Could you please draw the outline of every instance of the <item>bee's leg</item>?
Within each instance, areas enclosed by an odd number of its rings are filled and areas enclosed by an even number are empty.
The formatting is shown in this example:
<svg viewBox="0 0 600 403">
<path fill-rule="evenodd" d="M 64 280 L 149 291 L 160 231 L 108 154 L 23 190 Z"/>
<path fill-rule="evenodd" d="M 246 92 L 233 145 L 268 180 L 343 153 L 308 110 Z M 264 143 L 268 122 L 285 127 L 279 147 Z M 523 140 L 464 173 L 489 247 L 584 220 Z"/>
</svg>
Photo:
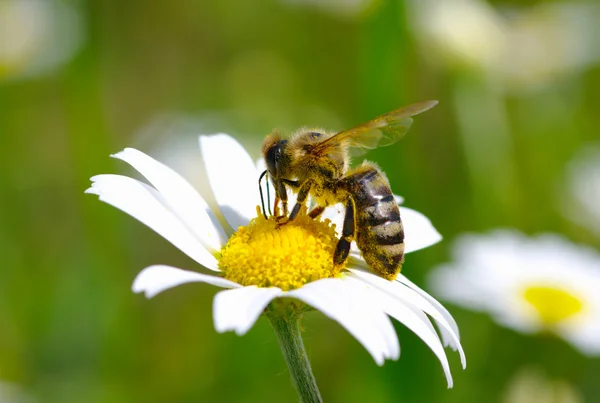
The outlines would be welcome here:
<svg viewBox="0 0 600 403">
<path fill-rule="evenodd" d="M 308 214 L 310 218 L 314 219 L 318 217 L 321 213 L 322 214 L 325 209 L 325 206 L 318 206 L 314 208 L 308 213 Z"/>
<path fill-rule="evenodd" d="M 289 186 L 293 188 L 293 189 L 297 189 L 301 186 L 300 185 L 298 181 L 296 181 L 285 179 L 281 179 L 280 186 L 280 192 L 285 195 L 285 203 L 283 203 L 284 212 L 282 216 L 287 217 L 288 213 L 287 200 L 287 195 L 286 190 L 284 184 Z"/>
<path fill-rule="evenodd" d="M 287 185 L 295 189 L 299 187 L 298 181 L 294 181 L 286 179 L 281 178 L 273 182 L 276 191 L 277 197 L 276 196 L 274 207 L 276 217 L 277 215 L 277 210 L 278 202 L 281 201 L 283 210 L 283 214 L 276 218 L 281 219 L 288 216 L 288 202 L 286 186 Z"/>
<path fill-rule="evenodd" d="M 289 217 L 289 221 L 292 221 L 298 214 L 303 204 L 305 203 L 310 191 L 313 184 L 313 180 L 306 180 L 300 187 L 298 194 L 297 201 Z"/>
<path fill-rule="evenodd" d="M 338 266 L 344 263 L 348 256 L 350 249 L 351 243 L 355 235 L 355 227 L 354 204 L 351 198 L 348 198 L 341 237 L 337 244 L 334 254 L 334 266 Z"/>
<path fill-rule="evenodd" d="M 277 184 L 276 191 L 282 204 L 283 212 L 283 217 L 287 216 L 288 214 L 288 203 L 287 192 L 284 184 L 282 181 L 278 181 Z M 275 209 L 276 211 L 276 206 Z"/>
</svg>

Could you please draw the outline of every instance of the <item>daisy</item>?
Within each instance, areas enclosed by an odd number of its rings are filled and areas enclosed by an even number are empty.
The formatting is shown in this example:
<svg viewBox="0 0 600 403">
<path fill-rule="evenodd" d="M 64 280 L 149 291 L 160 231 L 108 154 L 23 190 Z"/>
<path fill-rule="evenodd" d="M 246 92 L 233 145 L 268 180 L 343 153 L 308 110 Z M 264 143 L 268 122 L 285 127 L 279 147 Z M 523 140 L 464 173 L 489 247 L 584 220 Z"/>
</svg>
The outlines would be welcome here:
<svg viewBox="0 0 600 403">
<path fill-rule="evenodd" d="M 454 245 L 455 263 L 443 265 L 431 273 L 430 285 L 441 297 L 470 309 L 488 312 L 498 323 L 524 333 L 534 333 L 543 331 L 555 333 L 569 342 L 586 355 L 600 355 L 600 255 L 592 249 L 572 244 L 561 236 L 548 234 L 530 238 L 515 231 L 503 230 L 484 235 L 464 235 Z"/>
<path fill-rule="evenodd" d="M 2 0 L 0 6 L 0 81 L 5 79 L 10 80 L 39 76 L 52 72 L 73 57 L 83 42 L 84 31 L 83 23 L 80 13 L 67 2 L 52 0 Z"/>
<path fill-rule="evenodd" d="M 151 185 L 120 175 L 99 175 L 92 178 L 92 187 L 85 192 L 98 195 L 101 200 L 131 215 L 158 233 L 210 272 L 209 274 L 162 265 L 147 266 L 134 280 L 133 292 L 143 292 L 149 298 L 176 286 L 193 282 L 206 283 L 226 289 L 216 294 L 213 306 L 214 325 L 218 332 L 233 331 L 240 335 L 245 334 L 263 313 L 270 319 L 281 341 L 290 332 L 299 337 L 298 317 L 310 307 L 317 309 L 338 322 L 357 339 L 381 366 L 385 359 L 397 359 L 399 355 L 399 342 L 389 317 L 397 319 L 419 336 L 431 349 L 440 361 L 450 388 L 453 383 L 443 345 L 458 350 L 464 367 L 465 361 L 455 322 L 445 308 L 402 274 L 394 281 L 388 281 L 371 273 L 357 250 L 353 251 L 347 265 L 341 271 L 333 269 L 332 256 L 339 236 L 332 221 L 342 219 L 337 206 L 328 209 L 320 220 L 313 220 L 303 213 L 292 222 L 278 228 L 274 218 L 266 219 L 258 208 L 260 201 L 257 179 L 264 168 L 264 162 L 255 163 L 241 145 L 227 134 L 200 136 L 201 151 L 212 191 L 226 225 L 221 224 L 206 202 L 187 181 L 171 169 L 138 150 L 128 148 L 112 156 L 135 168 Z M 406 254 L 436 243 L 442 238 L 425 216 L 413 210 L 400 207 L 406 235 Z M 287 362 L 307 356 L 301 351 L 286 351 L 285 339 L 282 345 Z M 430 321 L 431 316 L 441 333 L 441 340 Z M 293 379 L 295 369 L 290 367 Z M 311 369 L 306 361 L 307 373 Z"/>
</svg>

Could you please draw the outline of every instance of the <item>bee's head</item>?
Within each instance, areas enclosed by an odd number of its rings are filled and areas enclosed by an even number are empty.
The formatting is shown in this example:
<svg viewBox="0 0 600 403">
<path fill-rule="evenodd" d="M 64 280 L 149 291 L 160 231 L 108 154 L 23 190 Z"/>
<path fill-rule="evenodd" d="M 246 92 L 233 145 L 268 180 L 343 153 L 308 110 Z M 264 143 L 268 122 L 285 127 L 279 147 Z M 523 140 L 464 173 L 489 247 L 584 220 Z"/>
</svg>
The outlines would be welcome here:
<svg viewBox="0 0 600 403">
<path fill-rule="evenodd" d="M 263 142 L 262 149 L 263 156 L 264 158 L 269 176 L 274 179 L 278 178 L 282 176 L 282 164 L 285 157 L 284 152 L 287 142 L 287 140 L 282 139 L 280 134 L 275 131 L 267 136 Z"/>
</svg>

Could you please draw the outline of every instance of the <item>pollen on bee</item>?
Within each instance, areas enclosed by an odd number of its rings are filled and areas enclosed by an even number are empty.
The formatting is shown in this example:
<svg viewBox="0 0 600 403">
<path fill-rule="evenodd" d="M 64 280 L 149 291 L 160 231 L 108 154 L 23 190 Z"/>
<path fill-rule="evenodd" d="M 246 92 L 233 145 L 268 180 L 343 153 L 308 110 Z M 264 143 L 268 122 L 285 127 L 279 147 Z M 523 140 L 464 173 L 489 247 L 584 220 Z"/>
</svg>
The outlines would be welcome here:
<svg viewBox="0 0 600 403">
<path fill-rule="evenodd" d="M 260 287 L 278 287 L 284 290 L 296 289 L 309 282 L 324 278 L 335 277 L 343 267 L 333 266 L 333 255 L 338 240 L 335 231 L 335 225 L 328 220 L 315 220 L 304 214 L 299 214 L 293 221 L 280 225 L 274 216 L 265 218 L 257 206 L 257 216 L 247 226 L 239 227 L 222 249 L 218 260 L 220 269 L 226 278 L 245 286 L 254 285 Z"/>
</svg>

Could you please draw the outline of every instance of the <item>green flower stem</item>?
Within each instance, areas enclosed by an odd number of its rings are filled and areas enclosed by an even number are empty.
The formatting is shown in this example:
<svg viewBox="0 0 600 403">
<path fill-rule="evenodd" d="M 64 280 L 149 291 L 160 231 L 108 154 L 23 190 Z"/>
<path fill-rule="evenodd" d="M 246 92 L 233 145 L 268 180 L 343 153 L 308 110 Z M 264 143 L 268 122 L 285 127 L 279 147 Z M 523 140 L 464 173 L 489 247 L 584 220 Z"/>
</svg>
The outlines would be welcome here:
<svg viewBox="0 0 600 403">
<path fill-rule="evenodd" d="M 292 380 L 302 403 L 320 403 L 322 400 L 314 377 L 312 373 L 310 364 L 303 343 L 300 331 L 300 319 L 297 315 L 290 316 L 268 315 L 269 319 L 274 329 L 290 372 Z"/>
</svg>

